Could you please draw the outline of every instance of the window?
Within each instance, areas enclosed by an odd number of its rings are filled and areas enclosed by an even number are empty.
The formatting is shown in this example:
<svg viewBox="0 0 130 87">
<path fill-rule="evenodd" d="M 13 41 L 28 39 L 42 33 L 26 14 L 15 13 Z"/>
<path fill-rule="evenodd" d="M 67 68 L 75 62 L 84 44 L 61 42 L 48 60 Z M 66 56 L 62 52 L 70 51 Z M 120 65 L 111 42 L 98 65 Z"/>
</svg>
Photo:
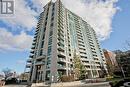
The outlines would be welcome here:
<svg viewBox="0 0 130 87">
<path fill-rule="evenodd" d="M 52 16 L 54 16 L 54 12 L 52 12 Z"/>
<path fill-rule="evenodd" d="M 44 40 L 45 36 L 45 34 L 43 34 L 42 40 Z"/>
<path fill-rule="evenodd" d="M 46 30 L 46 26 L 44 29 L 44 33 Z"/>
<path fill-rule="evenodd" d="M 50 71 L 46 71 L 46 80 L 49 80 L 50 78 Z"/>
<path fill-rule="evenodd" d="M 47 22 L 45 22 L 45 27 L 47 24 Z"/>
<path fill-rule="evenodd" d="M 46 17 L 46 21 L 48 18 L 49 17 Z"/>
<path fill-rule="evenodd" d="M 47 62 L 47 65 L 51 63 L 51 61 L 49 59 Z"/>
<path fill-rule="evenodd" d="M 42 41 L 41 46 L 42 49 L 44 45 L 44 41 Z"/>
<path fill-rule="evenodd" d="M 40 52 L 39 56 L 42 56 L 43 50 L 40 50 Z"/>
<path fill-rule="evenodd" d="M 49 56 L 48 55 L 47 60 L 50 60 L 51 57 Z"/>
<path fill-rule="evenodd" d="M 56 9 L 53 7 L 52 10 L 53 11 Z"/>
<path fill-rule="evenodd" d="M 53 12 L 55 8 L 55 4 L 53 4 L 52 9 Z"/>
<path fill-rule="evenodd" d="M 48 45 L 51 45 L 52 43 L 52 37 L 50 37 L 49 40 Z"/>
<path fill-rule="evenodd" d="M 48 49 L 48 56 L 52 55 L 51 54 L 51 46 L 49 46 Z"/>
<path fill-rule="evenodd" d="M 49 64 L 45 67 L 48 69 L 49 69 L 51 64 Z"/>
<path fill-rule="evenodd" d="M 51 28 L 53 25 L 53 23 L 51 23 Z"/>
<path fill-rule="evenodd" d="M 53 35 L 53 31 L 51 29 L 49 36 L 52 36 Z"/>
<path fill-rule="evenodd" d="M 52 22 L 54 19 L 54 17 L 52 17 L 51 20 Z"/>
</svg>

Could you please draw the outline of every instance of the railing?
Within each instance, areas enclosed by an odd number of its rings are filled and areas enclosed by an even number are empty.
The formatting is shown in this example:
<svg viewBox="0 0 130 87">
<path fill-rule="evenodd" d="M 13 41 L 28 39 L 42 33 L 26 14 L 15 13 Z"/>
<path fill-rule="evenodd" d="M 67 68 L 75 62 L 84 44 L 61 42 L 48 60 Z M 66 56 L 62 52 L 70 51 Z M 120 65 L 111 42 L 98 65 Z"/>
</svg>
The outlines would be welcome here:
<svg viewBox="0 0 130 87">
<path fill-rule="evenodd" d="M 67 67 L 63 66 L 58 65 L 58 69 L 67 69 L 65 68 Z"/>
<path fill-rule="evenodd" d="M 32 62 L 32 59 L 28 58 L 30 59 L 27 59 L 27 62 L 30 63 Z"/>
<path fill-rule="evenodd" d="M 58 61 L 66 62 L 67 61 L 63 58 L 58 58 Z"/>
<path fill-rule="evenodd" d="M 36 62 L 35 65 L 44 65 L 46 63 L 42 61 L 40 62 Z"/>
<path fill-rule="evenodd" d="M 35 58 L 37 59 L 43 59 L 47 56 L 44 55 L 43 56 L 39 56 Z"/>
<path fill-rule="evenodd" d="M 32 64 L 26 64 L 26 68 L 30 68 Z"/>
<path fill-rule="evenodd" d="M 64 56 L 65 55 L 64 52 L 58 52 L 59 55 L 63 55 Z"/>
</svg>

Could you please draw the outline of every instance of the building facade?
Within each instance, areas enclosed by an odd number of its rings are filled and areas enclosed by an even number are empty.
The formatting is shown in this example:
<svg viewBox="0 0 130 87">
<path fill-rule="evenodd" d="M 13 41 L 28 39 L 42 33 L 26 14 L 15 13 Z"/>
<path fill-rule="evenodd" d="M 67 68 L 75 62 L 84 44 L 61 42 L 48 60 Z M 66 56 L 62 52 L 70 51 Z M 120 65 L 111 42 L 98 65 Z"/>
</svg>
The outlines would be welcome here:
<svg viewBox="0 0 130 87">
<path fill-rule="evenodd" d="M 130 50 L 128 51 L 123 52 L 119 50 L 115 51 L 114 51 L 116 55 L 116 59 L 120 68 L 119 67 L 120 71 L 121 72 L 123 77 L 130 77 Z"/>
<path fill-rule="evenodd" d="M 116 59 L 116 54 L 115 53 L 105 49 L 103 49 L 104 55 L 106 59 L 107 68 L 109 75 L 113 75 L 114 73 L 114 72 L 118 71 L 119 67 Z"/>
<path fill-rule="evenodd" d="M 29 81 L 33 82 L 34 81 L 48 81 L 55 82 L 58 80 L 59 74 L 62 75 L 70 75 L 73 70 L 73 58 L 74 52 L 75 50 L 77 55 L 78 54 L 81 58 L 82 63 L 84 64 L 87 71 L 87 74 L 86 72 L 88 78 L 94 78 L 99 77 L 103 74 L 102 73 L 103 70 L 107 71 L 105 58 L 103 53 L 99 45 L 95 32 L 91 26 L 85 21 L 80 17 L 70 11 L 64 7 L 60 0 L 55 1 L 57 2 L 50 2 L 44 6 L 44 10 L 45 11 L 40 14 L 40 18 L 38 23 L 31 50 L 32 49 L 30 57 L 27 61 L 26 69 L 27 67 L 30 74 L 30 76 Z"/>
</svg>

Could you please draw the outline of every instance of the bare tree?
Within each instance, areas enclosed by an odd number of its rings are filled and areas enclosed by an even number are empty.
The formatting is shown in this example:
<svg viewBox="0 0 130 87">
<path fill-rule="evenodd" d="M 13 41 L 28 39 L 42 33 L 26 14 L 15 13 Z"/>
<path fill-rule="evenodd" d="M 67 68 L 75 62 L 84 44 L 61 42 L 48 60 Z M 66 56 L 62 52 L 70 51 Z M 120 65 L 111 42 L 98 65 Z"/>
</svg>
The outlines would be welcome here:
<svg viewBox="0 0 130 87">
<path fill-rule="evenodd" d="M 129 48 L 130 48 L 130 40 L 126 40 L 126 43 Z"/>
<path fill-rule="evenodd" d="M 11 76 L 12 76 L 13 73 L 11 73 L 11 69 L 7 68 L 3 69 L 2 72 L 4 72 L 5 78 L 6 79 Z"/>
<path fill-rule="evenodd" d="M 126 50 L 130 50 L 130 40 L 126 40 L 125 43 L 125 47 L 122 49 Z"/>
</svg>

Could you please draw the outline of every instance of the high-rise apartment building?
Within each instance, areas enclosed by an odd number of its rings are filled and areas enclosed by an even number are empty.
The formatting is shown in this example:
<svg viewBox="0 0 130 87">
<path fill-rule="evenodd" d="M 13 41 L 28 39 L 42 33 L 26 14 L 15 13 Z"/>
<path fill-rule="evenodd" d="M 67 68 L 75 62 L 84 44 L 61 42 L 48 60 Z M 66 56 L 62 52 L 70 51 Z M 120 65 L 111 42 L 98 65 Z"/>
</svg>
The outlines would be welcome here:
<svg viewBox="0 0 130 87">
<path fill-rule="evenodd" d="M 86 75 L 87 75 L 88 78 L 94 78 L 99 77 L 102 75 L 102 71 L 105 70 L 106 72 L 106 64 L 104 56 L 102 51 L 97 40 L 95 32 L 91 26 L 85 21 L 80 17 L 70 11 L 64 7 L 60 0 L 58 0 L 54 3 L 55 2 L 50 2 L 44 6 L 44 11 L 40 14 L 40 18 L 37 26 L 36 31 L 34 38 L 33 43 L 31 54 L 26 66 L 28 69 L 30 74 L 29 79 L 31 81 L 49 81 L 56 82 L 59 76 L 59 74 L 62 75 L 70 75 L 73 70 L 73 59 L 74 51 L 81 57 L 80 59 L 84 65 L 87 71 Z"/>
</svg>

